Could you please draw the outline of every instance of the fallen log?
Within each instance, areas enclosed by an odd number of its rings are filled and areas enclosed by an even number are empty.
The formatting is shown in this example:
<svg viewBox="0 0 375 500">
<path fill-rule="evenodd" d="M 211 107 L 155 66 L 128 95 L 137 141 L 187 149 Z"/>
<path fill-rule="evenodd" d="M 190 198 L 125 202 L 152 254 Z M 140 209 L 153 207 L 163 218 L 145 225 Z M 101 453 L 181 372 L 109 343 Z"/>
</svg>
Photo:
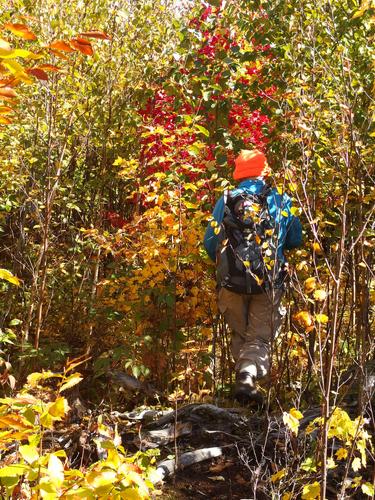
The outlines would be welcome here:
<svg viewBox="0 0 375 500">
<path fill-rule="evenodd" d="M 189 422 L 184 423 L 180 422 L 176 424 L 171 424 L 167 427 L 163 429 L 152 430 L 140 434 L 140 437 L 137 437 L 134 441 L 135 444 L 141 448 L 153 448 L 166 445 L 174 440 L 179 437 L 184 436 L 191 434 L 192 430 L 192 424 Z"/>
<path fill-rule="evenodd" d="M 223 453 L 221 448 L 217 447 L 212 447 L 210 448 L 206 448 L 184 453 L 176 459 L 171 459 L 165 460 L 159 463 L 155 471 L 150 478 L 153 483 L 157 484 L 161 482 L 166 478 L 174 474 L 176 470 L 181 470 L 196 463 L 221 456 Z"/>
<path fill-rule="evenodd" d="M 157 420 L 152 422 L 147 426 L 151 428 L 162 427 L 176 420 L 179 421 L 184 420 L 196 422 L 203 420 L 213 421 L 219 420 L 234 423 L 239 420 L 238 409 L 226 409 L 218 407 L 212 404 L 205 404 L 193 403 L 178 409 L 177 414 L 173 409 L 168 413 Z"/>
</svg>

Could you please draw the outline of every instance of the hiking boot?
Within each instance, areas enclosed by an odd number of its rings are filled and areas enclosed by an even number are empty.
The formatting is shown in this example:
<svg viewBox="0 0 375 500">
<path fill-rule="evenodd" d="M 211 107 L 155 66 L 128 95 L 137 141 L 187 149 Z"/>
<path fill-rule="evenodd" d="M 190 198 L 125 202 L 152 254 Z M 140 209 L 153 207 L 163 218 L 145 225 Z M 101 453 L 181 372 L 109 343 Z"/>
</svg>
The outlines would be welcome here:
<svg viewBox="0 0 375 500">
<path fill-rule="evenodd" d="M 249 373 L 244 371 L 237 374 L 234 392 L 234 397 L 242 406 L 253 405 L 258 407 L 262 407 L 263 403 L 263 397 L 259 390 L 256 387 L 254 377 L 249 374 Z"/>
</svg>

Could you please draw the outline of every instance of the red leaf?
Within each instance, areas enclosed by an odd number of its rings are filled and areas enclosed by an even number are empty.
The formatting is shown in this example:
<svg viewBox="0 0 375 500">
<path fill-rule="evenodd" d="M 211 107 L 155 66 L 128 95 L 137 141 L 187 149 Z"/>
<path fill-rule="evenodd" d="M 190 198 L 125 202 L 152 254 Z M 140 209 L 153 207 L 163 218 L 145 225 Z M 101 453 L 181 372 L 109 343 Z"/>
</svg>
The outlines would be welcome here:
<svg viewBox="0 0 375 500">
<path fill-rule="evenodd" d="M 31 68 L 27 70 L 27 73 L 32 75 L 40 80 L 47 81 L 48 81 L 48 76 L 46 72 L 42 69 L 38 68 Z"/>
<path fill-rule="evenodd" d="M 57 40 L 53 42 L 48 46 L 52 49 L 67 52 L 74 52 L 74 50 L 70 45 L 70 44 L 62 40 Z"/>
<path fill-rule="evenodd" d="M 92 46 L 90 41 L 83 38 L 75 38 L 70 40 L 71 45 L 75 48 L 82 53 L 86 55 L 93 55 L 93 51 Z"/>
<path fill-rule="evenodd" d="M 5 29 L 7 29 L 17 36 L 18 36 L 26 40 L 33 40 L 37 39 L 36 35 L 32 32 L 28 26 L 23 24 L 17 23 L 6 23 L 4 26 Z"/>
<path fill-rule="evenodd" d="M 12 88 L 8 87 L 0 87 L 0 96 L 3 96 L 9 98 L 13 98 L 17 96 L 16 92 Z"/>
<path fill-rule="evenodd" d="M 80 33 L 80 36 L 90 37 L 92 38 L 109 40 L 112 38 L 109 35 L 104 32 L 95 30 L 91 30 L 86 32 Z"/>
</svg>

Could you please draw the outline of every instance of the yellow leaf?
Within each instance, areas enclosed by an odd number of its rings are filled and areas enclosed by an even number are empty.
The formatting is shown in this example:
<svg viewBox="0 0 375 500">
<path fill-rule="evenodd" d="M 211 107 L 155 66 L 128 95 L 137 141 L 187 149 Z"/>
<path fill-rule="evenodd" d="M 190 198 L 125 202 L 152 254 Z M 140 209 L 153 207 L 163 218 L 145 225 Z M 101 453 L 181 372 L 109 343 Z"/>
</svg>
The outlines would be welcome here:
<svg viewBox="0 0 375 500">
<path fill-rule="evenodd" d="M 243 265 L 247 268 L 251 267 L 250 266 L 250 262 L 248 261 L 243 261 Z"/>
<path fill-rule="evenodd" d="M 303 414 L 298 410 L 296 408 L 293 408 L 290 410 L 290 414 L 297 419 L 300 420 L 303 418 Z"/>
<path fill-rule="evenodd" d="M 296 435 L 297 435 L 299 426 L 299 422 L 298 418 L 297 418 L 290 413 L 284 412 L 283 415 L 283 421 L 286 426 Z"/>
<path fill-rule="evenodd" d="M 32 387 L 37 387 L 39 382 L 42 380 L 45 380 L 51 378 L 57 377 L 61 377 L 62 376 L 51 371 L 47 371 L 45 372 L 39 372 L 31 373 L 27 378 L 27 383 Z"/>
<path fill-rule="evenodd" d="M 351 486 L 352 488 L 356 488 L 360 485 L 362 480 L 362 476 L 357 476 L 353 478 Z"/>
<path fill-rule="evenodd" d="M 319 499 L 320 497 L 320 485 L 316 480 L 316 482 L 309 484 L 305 485 L 303 489 L 303 492 L 301 498 L 303 500 L 312 500 Z"/>
<path fill-rule="evenodd" d="M 5 269 L 0 269 L 0 279 L 3 279 L 17 286 L 21 285 L 20 284 L 20 280 L 9 271 Z"/>
<path fill-rule="evenodd" d="M 362 484 L 361 488 L 363 493 L 368 496 L 372 498 L 374 498 L 375 493 L 374 486 L 374 485 L 368 482 L 366 482 Z"/>
<path fill-rule="evenodd" d="M 10 45 L 7 41 L 1 38 L 0 39 L 0 58 L 2 58 L 7 55 L 11 53 L 12 53 L 13 50 Z"/>
<path fill-rule="evenodd" d="M 282 497 L 282 500 L 291 500 L 292 498 L 292 493 L 290 492 L 285 492 Z"/>
<path fill-rule="evenodd" d="M 323 252 L 321 247 L 319 243 L 315 242 L 313 244 L 312 242 L 312 247 L 315 253 L 318 254 L 322 254 Z"/>
<path fill-rule="evenodd" d="M 274 483 L 278 481 L 284 477 L 285 475 L 285 469 L 282 469 L 276 473 L 272 475 L 271 474 L 271 479 L 272 483 Z"/>
<path fill-rule="evenodd" d="M 48 472 L 50 479 L 50 480 L 55 487 L 60 487 L 62 484 L 64 480 L 64 469 L 63 465 L 61 461 L 58 457 L 53 454 L 51 454 L 49 458 L 48 465 Z"/>
<path fill-rule="evenodd" d="M 24 446 L 20 446 L 19 451 L 22 457 L 26 462 L 30 464 L 39 459 L 39 454 L 37 449 L 36 446 L 26 445 L 22 445 Z"/>
<path fill-rule="evenodd" d="M 62 385 L 59 390 L 60 393 L 78 384 L 83 378 L 80 374 L 76 373 L 66 379 Z"/>
<path fill-rule="evenodd" d="M 27 469 L 28 471 L 29 467 L 30 466 L 23 464 L 15 464 L 4 467 L 3 466 L 0 470 L 0 478 L 4 478 L 20 476 L 24 474 Z"/>
<path fill-rule="evenodd" d="M 15 35 L 27 40 L 34 40 L 37 38 L 35 34 L 31 31 L 29 27 L 23 24 L 17 23 L 6 23 L 5 25 L 4 23 L 4 28 L 9 30 Z"/>
<path fill-rule="evenodd" d="M 55 401 L 48 406 L 48 412 L 52 417 L 56 419 L 60 419 L 65 416 L 69 409 L 69 407 L 67 401 L 64 397 L 58 397 Z"/>
<path fill-rule="evenodd" d="M 352 464 L 352 468 L 356 473 L 362 466 L 361 459 L 358 457 L 357 457 L 353 459 Z"/>
<path fill-rule="evenodd" d="M 289 215 L 287 211 L 283 210 L 282 209 L 281 213 L 284 217 L 288 217 Z"/>
<path fill-rule="evenodd" d="M 313 296 L 316 301 L 320 301 L 321 302 L 325 300 L 327 296 L 327 292 L 325 290 L 321 289 L 317 289 L 316 291 L 315 289 Z"/>
<path fill-rule="evenodd" d="M 336 452 L 335 454 L 338 460 L 345 459 L 347 458 L 348 454 L 348 450 L 344 448 L 339 448 Z"/>
<path fill-rule="evenodd" d="M 215 236 L 216 235 L 220 233 L 220 227 L 215 227 L 214 232 Z"/>
<path fill-rule="evenodd" d="M 307 311 L 301 311 L 295 315 L 294 316 L 294 320 L 296 321 L 306 328 L 311 326 L 313 322 L 310 313 Z"/>
<path fill-rule="evenodd" d="M 321 324 L 327 324 L 329 320 L 328 316 L 324 314 L 316 314 L 315 317 L 316 321 Z"/>
<path fill-rule="evenodd" d="M 307 279 L 306 278 L 304 285 L 305 291 L 306 293 L 310 293 L 315 290 L 316 286 L 316 279 L 315 277 L 311 277 Z"/>
</svg>

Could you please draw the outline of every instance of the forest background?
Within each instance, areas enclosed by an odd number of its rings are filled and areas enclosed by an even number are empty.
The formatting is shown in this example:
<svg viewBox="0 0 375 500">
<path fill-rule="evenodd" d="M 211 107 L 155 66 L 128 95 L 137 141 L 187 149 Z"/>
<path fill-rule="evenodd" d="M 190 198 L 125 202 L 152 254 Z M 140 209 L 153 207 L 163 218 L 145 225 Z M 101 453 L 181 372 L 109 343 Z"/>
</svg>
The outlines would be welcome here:
<svg viewBox="0 0 375 500">
<path fill-rule="evenodd" d="M 61 2 L 16 0 L 1 6 L 0 73 L 0 136 L 2 143 L 0 158 L 0 294 L 1 383 L 3 395 L 15 398 L 25 383 L 35 386 L 50 373 L 63 373 L 69 389 L 82 378 L 62 370 L 68 359 L 84 356 L 82 391 L 92 406 L 105 399 L 115 405 L 119 395 L 107 378 L 115 370 L 124 371 L 143 381 L 150 381 L 161 394 L 177 394 L 180 401 L 202 401 L 227 395 L 233 374 L 228 347 L 228 333 L 216 309 L 214 270 L 201 244 L 214 202 L 232 182 L 233 159 L 241 148 L 265 150 L 273 171 L 274 186 L 290 194 L 304 227 L 304 247 L 289 255 L 292 281 L 284 302 L 285 325 L 274 343 L 273 362 L 268 401 L 292 418 L 312 404 L 321 405 L 320 446 L 316 451 L 316 480 L 310 498 L 324 497 L 329 463 L 328 443 L 332 435 L 332 418 L 347 393 L 347 375 L 350 371 L 356 380 L 357 420 L 345 420 L 354 430 L 345 441 L 351 452 L 340 458 L 355 462 L 354 471 L 367 466 L 366 453 L 372 453 L 363 415 L 370 409 L 366 377 L 374 362 L 373 313 L 374 286 L 373 257 L 374 239 L 373 102 L 373 2 L 292 0 L 288 2 L 226 1 L 195 2 L 102 0 Z M 365 492 L 373 491 L 373 477 L 346 484 Z M 5 397 L 2 412 L 20 415 L 31 403 L 16 408 Z M 15 489 L 20 475 L 16 473 L 9 485 Z M 64 418 L 65 406 L 52 420 Z M 66 399 L 55 394 L 49 403 Z M 30 380 L 31 372 L 46 372 Z M 34 463 L 20 454 L 21 463 Z M 121 403 L 131 407 L 132 399 Z"/>
</svg>

